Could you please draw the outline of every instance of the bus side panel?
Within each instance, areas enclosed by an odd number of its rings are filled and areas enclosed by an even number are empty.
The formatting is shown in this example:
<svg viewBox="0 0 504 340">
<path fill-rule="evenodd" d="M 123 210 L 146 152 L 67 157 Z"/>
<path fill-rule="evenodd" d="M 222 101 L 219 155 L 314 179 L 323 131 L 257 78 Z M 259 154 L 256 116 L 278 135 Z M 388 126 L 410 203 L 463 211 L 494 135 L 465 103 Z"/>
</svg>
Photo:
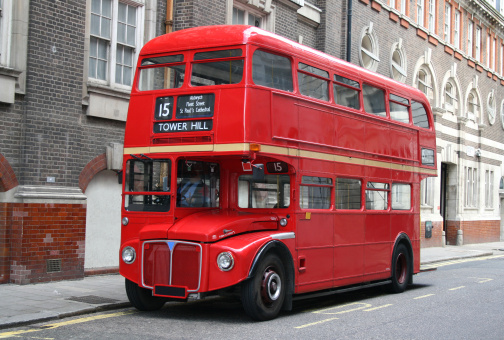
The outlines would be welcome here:
<svg viewBox="0 0 504 340">
<path fill-rule="evenodd" d="M 334 146 L 335 118 L 331 110 L 328 110 L 327 106 L 318 105 L 314 103 L 306 102 L 299 104 L 299 140 L 306 141 L 317 144 Z"/>
<path fill-rule="evenodd" d="M 296 238 L 296 247 L 298 251 L 297 263 L 299 268 L 299 273 L 297 281 L 297 293 L 329 288 L 332 288 L 333 272 L 333 241 L 334 237 L 333 220 L 334 215 L 331 213 L 323 213 L 312 211 L 297 214 L 296 223 L 297 227 Z"/>
<path fill-rule="evenodd" d="M 360 282 L 364 273 L 364 261 L 365 217 L 359 210 L 359 213 L 338 213 L 335 215 L 334 234 L 334 272 L 335 286 L 338 286 Z"/>
<path fill-rule="evenodd" d="M 390 256 L 392 244 L 390 229 L 390 214 L 386 213 L 375 213 L 371 212 L 366 215 L 365 226 L 365 238 L 364 271 L 366 275 L 385 273 L 385 279 L 390 271 L 391 261 Z M 377 275 L 380 276 L 372 279 L 378 279 L 382 275 Z"/>
<path fill-rule="evenodd" d="M 298 101 L 289 96 L 278 93 L 271 93 L 271 117 L 267 117 L 271 122 L 271 138 L 277 137 L 298 140 L 299 136 L 298 125 L 299 127 L 299 110 Z"/>
<path fill-rule="evenodd" d="M 245 88 L 231 88 L 229 89 L 218 91 L 218 103 L 216 103 L 214 118 L 215 143 L 240 143 L 244 142 L 245 132 L 244 116 Z"/>
<path fill-rule="evenodd" d="M 355 116 L 349 117 L 343 115 L 339 116 L 337 114 L 336 118 L 335 129 L 335 145 L 340 147 L 358 151 L 364 150 L 365 137 L 364 139 L 365 130 L 363 129 L 364 121 L 360 118 Z"/>
</svg>

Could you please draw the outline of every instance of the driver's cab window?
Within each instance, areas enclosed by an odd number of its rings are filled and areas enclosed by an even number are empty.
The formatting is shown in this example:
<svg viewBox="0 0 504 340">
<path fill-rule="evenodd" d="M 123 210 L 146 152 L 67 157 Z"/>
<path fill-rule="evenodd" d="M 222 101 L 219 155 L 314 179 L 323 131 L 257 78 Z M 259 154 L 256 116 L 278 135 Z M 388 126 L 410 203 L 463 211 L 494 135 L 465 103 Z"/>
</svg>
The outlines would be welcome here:
<svg viewBox="0 0 504 340">
<path fill-rule="evenodd" d="M 219 196 L 220 176 L 219 165 L 216 163 L 196 161 L 182 159 L 178 161 L 177 172 L 177 207 L 218 207 L 219 203 Z"/>
<path fill-rule="evenodd" d="M 238 206 L 241 208 L 265 208 L 269 209 L 274 208 L 287 208 L 290 204 L 290 179 L 289 175 L 265 175 L 264 178 L 258 179 L 254 179 L 252 175 L 241 175 L 238 180 Z"/>
</svg>

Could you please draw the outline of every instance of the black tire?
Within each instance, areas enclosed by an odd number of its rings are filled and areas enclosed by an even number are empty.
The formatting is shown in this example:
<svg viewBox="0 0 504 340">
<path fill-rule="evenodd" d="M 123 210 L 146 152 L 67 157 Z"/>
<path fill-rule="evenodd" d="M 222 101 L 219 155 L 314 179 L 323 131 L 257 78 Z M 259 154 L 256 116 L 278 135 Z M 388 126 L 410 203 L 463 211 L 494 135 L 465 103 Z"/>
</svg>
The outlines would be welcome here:
<svg viewBox="0 0 504 340">
<path fill-rule="evenodd" d="M 262 321 L 274 319 L 279 313 L 282 307 L 285 298 L 286 290 L 286 278 L 284 266 L 281 260 L 275 254 L 269 254 L 264 257 L 258 266 L 254 277 L 250 278 L 243 283 L 241 295 L 242 295 L 242 303 L 247 314 L 254 320 Z"/>
<path fill-rule="evenodd" d="M 391 279 L 392 281 L 389 287 L 390 292 L 395 293 L 401 293 L 405 291 L 409 283 L 409 279 L 411 275 L 412 268 L 411 267 L 410 255 L 405 245 L 403 244 L 399 244 L 394 251 L 392 259 L 392 275 Z"/>
<path fill-rule="evenodd" d="M 166 301 L 167 300 L 163 298 L 152 296 L 152 290 L 147 289 L 140 287 L 135 283 L 127 279 L 125 281 L 126 292 L 129 300 L 132 305 L 139 310 L 144 311 L 149 311 L 158 310 L 163 307 Z"/>
</svg>

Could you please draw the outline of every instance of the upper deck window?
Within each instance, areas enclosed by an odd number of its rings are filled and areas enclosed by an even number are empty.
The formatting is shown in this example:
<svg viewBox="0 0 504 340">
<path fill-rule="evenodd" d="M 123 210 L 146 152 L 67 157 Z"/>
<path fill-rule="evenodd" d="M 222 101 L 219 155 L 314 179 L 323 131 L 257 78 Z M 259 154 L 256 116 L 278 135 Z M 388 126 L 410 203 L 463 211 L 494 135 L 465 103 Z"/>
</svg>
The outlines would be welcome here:
<svg viewBox="0 0 504 340">
<path fill-rule="evenodd" d="M 423 104 L 413 101 L 412 102 L 412 108 L 411 106 L 412 112 L 413 124 L 416 126 L 424 128 L 428 128 L 430 127 L 428 118 L 427 113 Z"/>
<path fill-rule="evenodd" d="M 256 50 L 253 55 L 253 69 L 252 76 L 255 84 L 291 92 L 293 91 L 292 69 L 290 60 L 288 58 L 259 50 Z"/>
<path fill-rule="evenodd" d="M 351 108 L 356 109 L 360 109 L 359 93 L 360 91 L 360 84 L 356 81 L 338 75 L 334 75 L 334 97 L 336 104 L 342 105 Z"/>
<path fill-rule="evenodd" d="M 174 55 L 146 58 L 141 61 L 141 67 L 150 66 L 147 68 L 141 68 L 138 87 L 140 91 L 158 90 L 165 89 L 178 88 L 182 86 L 184 80 L 185 64 L 181 64 L 185 58 L 180 54 L 178 55 Z"/>
<path fill-rule="evenodd" d="M 384 117 L 386 117 L 385 100 L 385 95 L 384 91 L 378 88 L 365 84 L 363 84 L 363 94 L 364 108 L 366 112 Z"/>
<path fill-rule="evenodd" d="M 232 49 L 228 50 L 201 52 L 194 54 L 194 60 L 199 61 L 192 64 L 191 86 L 206 86 L 217 85 L 236 84 L 241 82 L 243 74 L 244 62 L 241 49 Z M 205 60 L 214 60 L 216 59 L 225 59 L 216 61 L 199 62 Z"/>
<path fill-rule="evenodd" d="M 391 93 L 389 99 L 390 111 L 390 115 L 391 119 L 404 123 L 409 123 L 410 119 L 409 118 L 409 100 L 405 98 L 392 94 Z"/>
<path fill-rule="evenodd" d="M 303 63 L 299 63 L 298 78 L 299 86 L 299 90 L 301 94 L 314 98 L 327 101 L 329 100 L 328 91 L 329 77 L 329 73 L 323 70 Z"/>
</svg>

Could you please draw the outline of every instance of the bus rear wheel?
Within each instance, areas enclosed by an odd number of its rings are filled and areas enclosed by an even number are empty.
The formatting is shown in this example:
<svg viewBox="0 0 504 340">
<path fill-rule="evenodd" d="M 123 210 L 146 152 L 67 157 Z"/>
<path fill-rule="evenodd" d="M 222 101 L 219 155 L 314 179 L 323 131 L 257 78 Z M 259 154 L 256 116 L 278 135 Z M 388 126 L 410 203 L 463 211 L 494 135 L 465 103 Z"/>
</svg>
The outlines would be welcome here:
<svg viewBox="0 0 504 340">
<path fill-rule="evenodd" d="M 167 299 L 153 296 L 151 290 L 140 287 L 135 283 L 127 279 L 125 279 L 126 292 L 129 300 L 132 305 L 139 310 L 144 311 L 150 311 L 157 310 L 163 307 Z"/>
<path fill-rule="evenodd" d="M 391 293 L 401 293 L 405 291 L 409 282 L 410 272 L 411 274 L 410 261 L 410 256 L 408 250 L 404 244 L 399 244 L 395 250 L 393 254 L 392 263 L 392 274 L 390 288 Z"/>
<path fill-rule="evenodd" d="M 285 298 L 286 281 L 285 270 L 282 262 L 275 254 L 269 254 L 260 262 L 255 275 L 251 278 L 244 282 L 242 289 L 242 301 L 245 311 L 252 319 L 260 321 L 270 320 L 276 317 L 280 311 Z"/>
</svg>

